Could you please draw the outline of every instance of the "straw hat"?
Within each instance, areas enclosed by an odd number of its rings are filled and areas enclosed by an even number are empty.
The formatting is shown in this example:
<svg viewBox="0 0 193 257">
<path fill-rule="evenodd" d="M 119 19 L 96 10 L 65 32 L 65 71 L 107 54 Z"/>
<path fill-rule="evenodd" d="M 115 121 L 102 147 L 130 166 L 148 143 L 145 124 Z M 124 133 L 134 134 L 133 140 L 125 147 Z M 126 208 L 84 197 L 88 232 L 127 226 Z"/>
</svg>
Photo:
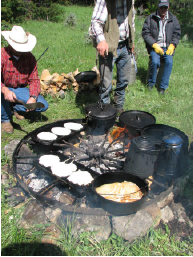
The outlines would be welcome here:
<svg viewBox="0 0 193 257">
<path fill-rule="evenodd" d="M 25 32 L 21 26 L 13 26 L 12 30 L 10 31 L 2 31 L 1 33 L 11 46 L 14 49 L 18 52 L 28 52 L 32 51 L 36 44 L 36 37 L 31 34 Z"/>
</svg>

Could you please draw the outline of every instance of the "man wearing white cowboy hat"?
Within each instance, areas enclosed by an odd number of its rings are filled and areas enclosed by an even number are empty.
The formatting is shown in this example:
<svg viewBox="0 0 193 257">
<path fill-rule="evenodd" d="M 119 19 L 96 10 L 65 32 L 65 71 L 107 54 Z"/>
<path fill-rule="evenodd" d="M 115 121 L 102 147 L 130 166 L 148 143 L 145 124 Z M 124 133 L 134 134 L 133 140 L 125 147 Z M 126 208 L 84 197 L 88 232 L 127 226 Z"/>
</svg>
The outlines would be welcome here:
<svg viewBox="0 0 193 257">
<path fill-rule="evenodd" d="M 24 119 L 24 116 L 20 115 L 25 113 L 28 111 L 27 108 L 20 104 L 16 104 L 17 99 L 22 101 L 28 104 L 33 103 L 40 102 L 44 104 L 44 108 L 39 108 L 35 110 L 31 110 L 29 111 L 45 112 L 48 108 L 48 104 L 46 100 L 40 95 L 41 89 L 39 76 L 38 78 L 37 64 L 36 60 L 32 53 L 30 53 L 36 45 L 36 37 L 31 34 L 25 32 L 22 27 L 18 26 L 13 26 L 12 31 L 1 31 L 2 34 L 9 44 L 7 47 L 1 49 L 1 116 L 2 130 L 6 133 L 13 133 L 13 127 L 11 123 L 12 119 L 12 113 L 10 103 L 14 104 L 13 105 L 14 116 L 18 119 Z M 29 88 L 26 87 L 29 85 Z"/>
</svg>

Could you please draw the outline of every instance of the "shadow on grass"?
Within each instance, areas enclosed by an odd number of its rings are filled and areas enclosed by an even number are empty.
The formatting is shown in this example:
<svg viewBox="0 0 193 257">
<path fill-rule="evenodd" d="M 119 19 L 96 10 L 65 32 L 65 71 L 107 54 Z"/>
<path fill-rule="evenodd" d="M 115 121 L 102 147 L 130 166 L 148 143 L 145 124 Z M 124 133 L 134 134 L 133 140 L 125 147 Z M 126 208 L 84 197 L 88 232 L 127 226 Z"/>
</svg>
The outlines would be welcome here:
<svg viewBox="0 0 193 257">
<path fill-rule="evenodd" d="M 52 244 L 42 243 L 22 243 L 20 244 L 13 244 L 2 249 L 1 252 L 1 256 L 66 256 L 68 255 L 57 246 Z"/>
<path fill-rule="evenodd" d="M 99 100 L 99 95 L 98 90 L 94 90 L 96 91 L 84 91 L 77 93 L 75 100 L 77 107 L 80 108 L 82 114 L 85 114 L 85 107 L 90 104 L 95 103 Z"/>
<path fill-rule="evenodd" d="M 138 70 L 137 77 L 144 85 L 145 87 L 147 83 L 147 75 L 148 71 L 148 67 L 147 65 L 147 69 L 142 68 L 144 67 L 139 67 Z"/>
</svg>

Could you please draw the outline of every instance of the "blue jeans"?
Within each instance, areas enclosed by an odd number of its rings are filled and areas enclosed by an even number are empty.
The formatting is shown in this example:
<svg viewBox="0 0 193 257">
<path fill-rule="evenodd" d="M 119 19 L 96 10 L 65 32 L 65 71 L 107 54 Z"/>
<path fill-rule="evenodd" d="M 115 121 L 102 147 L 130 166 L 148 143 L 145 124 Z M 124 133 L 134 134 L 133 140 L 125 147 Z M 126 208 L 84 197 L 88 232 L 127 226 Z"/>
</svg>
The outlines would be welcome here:
<svg viewBox="0 0 193 257">
<path fill-rule="evenodd" d="M 99 68 L 101 76 L 102 77 L 103 76 L 104 68 L 104 63 L 105 65 L 105 69 L 104 78 L 101 95 L 101 98 L 104 104 L 105 103 L 110 104 L 110 92 L 112 88 L 112 84 L 113 70 L 114 64 L 116 64 L 117 72 L 117 81 L 116 88 L 114 91 L 114 106 L 117 108 L 123 108 L 125 97 L 125 88 L 126 88 L 128 84 L 130 79 L 131 63 L 131 55 L 127 47 L 125 46 L 117 49 L 117 57 L 113 57 L 112 53 L 108 55 L 106 61 L 103 57 L 99 56 Z"/>
<path fill-rule="evenodd" d="M 165 53 L 167 49 L 163 47 L 164 53 L 165 54 L 161 57 L 164 59 L 164 69 L 161 80 L 160 87 L 160 88 L 165 89 L 167 89 L 169 85 L 169 81 L 172 70 L 173 64 L 173 56 L 171 55 L 166 55 Z M 151 51 L 150 53 L 152 62 L 151 63 L 150 72 L 149 76 L 148 83 L 149 86 L 153 86 L 156 84 L 157 70 L 160 66 L 160 55 L 158 55 L 155 51 Z"/>
<path fill-rule="evenodd" d="M 1 122 L 10 122 L 12 119 L 12 114 L 10 106 L 10 102 L 6 101 L 4 98 L 4 94 L 1 93 Z M 16 89 L 12 88 L 8 88 L 13 92 L 14 92 L 17 98 L 17 99 L 21 100 L 26 103 L 29 99 L 30 97 L 28 88 L 18 88 Z M 34 111 L 38 112 L 43 112 L 47 110 L 49 105 L 48 105 L 47 101 L 42 97 L 44 96 L 39 95 L 37 101 L 42 103 L 46 106 L 43 108 L 39 108 Z M 13 107 L 13 111 L 19 113 L 21 113 L 26 112 L 27 108 L 20 104 L 15 104 Z"/>
</svg>

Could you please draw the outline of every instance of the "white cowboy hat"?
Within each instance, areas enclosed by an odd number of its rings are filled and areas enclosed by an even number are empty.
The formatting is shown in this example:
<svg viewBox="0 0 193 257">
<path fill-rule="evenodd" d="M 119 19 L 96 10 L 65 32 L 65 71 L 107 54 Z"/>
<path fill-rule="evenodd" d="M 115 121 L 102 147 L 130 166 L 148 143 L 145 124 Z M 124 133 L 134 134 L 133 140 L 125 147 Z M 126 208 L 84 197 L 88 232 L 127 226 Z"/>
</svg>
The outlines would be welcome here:
<svg viewBox="0 0 193 257">
<path fill-rule="evenodd" d="M 21 26 L 13 26 L 12 30 L 10 31 L 2 31 L 1 33 L 8 42 L 11 47 L 18 52 L 28 52 L 32 51 L 36 44 L 36 37 L 31 34 L 25 32 Z"/>
</svg>

